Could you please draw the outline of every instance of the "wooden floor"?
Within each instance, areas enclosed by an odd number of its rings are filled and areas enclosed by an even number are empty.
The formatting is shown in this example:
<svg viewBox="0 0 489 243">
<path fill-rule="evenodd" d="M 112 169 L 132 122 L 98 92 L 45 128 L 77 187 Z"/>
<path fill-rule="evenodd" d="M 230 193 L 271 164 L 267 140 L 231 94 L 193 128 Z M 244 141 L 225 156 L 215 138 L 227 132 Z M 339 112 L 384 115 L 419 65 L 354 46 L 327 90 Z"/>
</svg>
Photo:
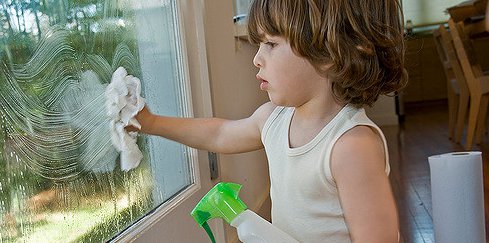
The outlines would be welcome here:
<svg viewBox="0 0 489 243">
<path fill-rule="evenodd" d="M 433 155 L 464 150 L 462 146 L 448 139 L 447 106 L 444 101 L 418 104 L 407 104 L 405 108 L 405 120 L 400 126 L 388 126 L 382 127 L 388 141 L 391 167 L 391 182 L 398 206 L 401 228 L 401 234 L 405 243 L 429 243 L 434 242 L 431 199 L 430 171 L 427 157 Z M 489 160 L 489 135 L 485 134 L 482 145 L 476 146 L 471 150 L 482 151 L 483 159 L 483 165 L 486 217 L 486 240 L 489 234 L 488 212 L 489 204 L 489 168 L 486 164 Z"/>
</svg>

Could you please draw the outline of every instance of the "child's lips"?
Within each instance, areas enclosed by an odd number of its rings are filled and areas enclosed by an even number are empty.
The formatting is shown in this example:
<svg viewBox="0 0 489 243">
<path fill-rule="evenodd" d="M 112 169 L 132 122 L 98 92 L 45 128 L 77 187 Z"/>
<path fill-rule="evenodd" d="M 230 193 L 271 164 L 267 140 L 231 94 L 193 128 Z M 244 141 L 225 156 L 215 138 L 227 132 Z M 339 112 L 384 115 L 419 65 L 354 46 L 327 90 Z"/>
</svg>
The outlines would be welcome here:
<svg viewBox="0 0 489 243">
<path fill-rule="evenodd" d="M 268 89 L 269 83 L 267 80 L 265 80 L 259 76 L 257 74 L 256 78 L 260 81 L 260 89 L 266 91 Z"/>
</svg>

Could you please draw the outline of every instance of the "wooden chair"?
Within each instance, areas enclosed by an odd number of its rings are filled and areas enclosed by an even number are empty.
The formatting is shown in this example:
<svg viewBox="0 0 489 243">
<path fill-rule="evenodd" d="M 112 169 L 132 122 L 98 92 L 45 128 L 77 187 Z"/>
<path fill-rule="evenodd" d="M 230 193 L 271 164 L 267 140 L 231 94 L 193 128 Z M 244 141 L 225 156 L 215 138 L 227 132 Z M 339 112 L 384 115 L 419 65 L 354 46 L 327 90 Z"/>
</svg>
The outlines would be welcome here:
<svg viewBox="0 0 489 243">
<path fill-rule="evenodd" d="M 489 75 L 485 75 L 482 70 L 481 66 L 477 63 L 472 46 L 471 41 L 464 31 L 463 22 L 456 23 L 451 19 L 448 20 L 451 35 L 458 59 L 462 68 L 470 95 L 470 103 L 467 133 L 467 139 L 465 147 L 466 150 L 471 150 L 475 134 L 476 143 L 480 144 L 484 129 L 489 99 Z"/>
<path fill-rule="evenodd" d="M 448 113 L 449 138 L 454 140 L 455 142 L 460 143 L 467 113 L 467 109 L 469 101 L 469 92 L 464 75 L 456 54 L 452 39 L 450 35 L 443 24 L 441 24 L 438 29 L 433 30 L 433 34 L 437 50 L 444 69 L 447 80 Z"/>
</svg>

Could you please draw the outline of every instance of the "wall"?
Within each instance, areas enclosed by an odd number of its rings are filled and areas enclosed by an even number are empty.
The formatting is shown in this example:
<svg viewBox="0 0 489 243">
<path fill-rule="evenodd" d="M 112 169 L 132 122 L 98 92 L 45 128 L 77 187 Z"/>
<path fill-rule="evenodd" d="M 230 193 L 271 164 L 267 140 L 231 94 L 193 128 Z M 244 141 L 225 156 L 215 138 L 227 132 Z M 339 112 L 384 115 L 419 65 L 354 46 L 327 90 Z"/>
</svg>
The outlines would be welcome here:
<svg viewBox="0 0 489 243">
<path fill-rule="evenodd" d="M 205 31 L 206 43 L 214 116 L 223 118 L 236 119 L 248 117 L 262 104 L 268 101 L 268 95 L 259 89 L 259 83 L 255 77 L 258 70 L 253 66 L 252 61 L 257 48 L 247 43 L 247 41 L 239 40 L 234 37 L 233 11 L 233 2 L 228 0 L 205 1 Z M 232 181 L 243 185 L 240 196 L 250 209 L 258 213 L 262 213 L 262 216 L 269 217 L 270 205 L 267 201 L 269 196 L 269 183 L 268 166 L 264 150 L 255 152 L 233 155 L 218 154 L 221 181 Z M 235 242 L 237 237 L 234 229 L 227 226 L 226 230 L 228 242 Z"/>
<path fill-rule="evenodd" d="M 456 5 L 464 0 L 403 0 L 402 2 L 404 17 L 405 20 L 411 20 L 414 25 L 423 25 L 442 22 L 447 20 L 448 16 L 445 12 L 446 8 Z"/>
<path fill-rule="evenodd" d="M 365 107 L 366 112 L 370 119 L 374 122 L 379 126 L 398 125 L 398 116 L 396 115 L 395 98 L 392 96 L 386 96 L 384 95 L 379 97 L 375 104 L 371 107 Z"/>
</svg>

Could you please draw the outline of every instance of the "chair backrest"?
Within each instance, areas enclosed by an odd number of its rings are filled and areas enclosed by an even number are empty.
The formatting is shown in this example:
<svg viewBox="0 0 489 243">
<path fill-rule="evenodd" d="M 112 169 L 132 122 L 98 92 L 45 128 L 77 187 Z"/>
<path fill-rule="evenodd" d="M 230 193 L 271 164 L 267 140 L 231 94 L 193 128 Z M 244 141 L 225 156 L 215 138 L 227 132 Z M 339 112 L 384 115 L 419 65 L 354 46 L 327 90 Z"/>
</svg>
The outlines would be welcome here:
<svg viewBox="0 0 489 243">
<path fill-rule="evenodd" d="M 447 57 L 447 55 L 443 47 L 442 39 L 440 31 L 438 29 L 434 29 L 433 31 L 433 35 L 436 48 L 439 55 L 440 60 L 444 68 L 445 73 L 448 79 L 449 79 L 453 78 L 453 74 L 451 70 L 452 68 L 449 61 Z"/>
<path fill-rule="evenodd" d="M 471 41 L 468 36 L 464 33 L 463 24 L 462 22 L 456 23 L 451 19 L 448 20 L 451 35 L 457 56 L 461 67 L 465 76 L 466 82 L 470 92 L 480 92 L 481 88 L 481 84 L 477 77 L 483 76 L 483 72 L 481 67 L 476 60 Z"/>
<path fill-rule="evenodd" d="M 435 42 L 437 45 L 438 52 L 442 52 L 445 59 L 449 64 L 450 68 L 449 72 L 451 73 L 452 77 L 456 79 L 456 83 L 457 87 L 453 87 L 454 89 L 458 89 L 462 92 L 468 92 L 468 89 L 466 80 L 460 63 L 457 57 L 456 51 L 454 45 L 453 40 L 450 34 L 447 30 L 444 24 L 441 24 L 438 29 L 434 31 Z"/>
<path fill-rule="evenodd" d="M 443 66 L 445 71 L 447 71 L 451 69 L 452 68 L 448 59 L 446 51 L 444 50 L 442 37 L 439 29 L 434 29 L 433 31 L 433 35 L 436 48 L 440 58 L 440 60 Z"/>
</svg>

